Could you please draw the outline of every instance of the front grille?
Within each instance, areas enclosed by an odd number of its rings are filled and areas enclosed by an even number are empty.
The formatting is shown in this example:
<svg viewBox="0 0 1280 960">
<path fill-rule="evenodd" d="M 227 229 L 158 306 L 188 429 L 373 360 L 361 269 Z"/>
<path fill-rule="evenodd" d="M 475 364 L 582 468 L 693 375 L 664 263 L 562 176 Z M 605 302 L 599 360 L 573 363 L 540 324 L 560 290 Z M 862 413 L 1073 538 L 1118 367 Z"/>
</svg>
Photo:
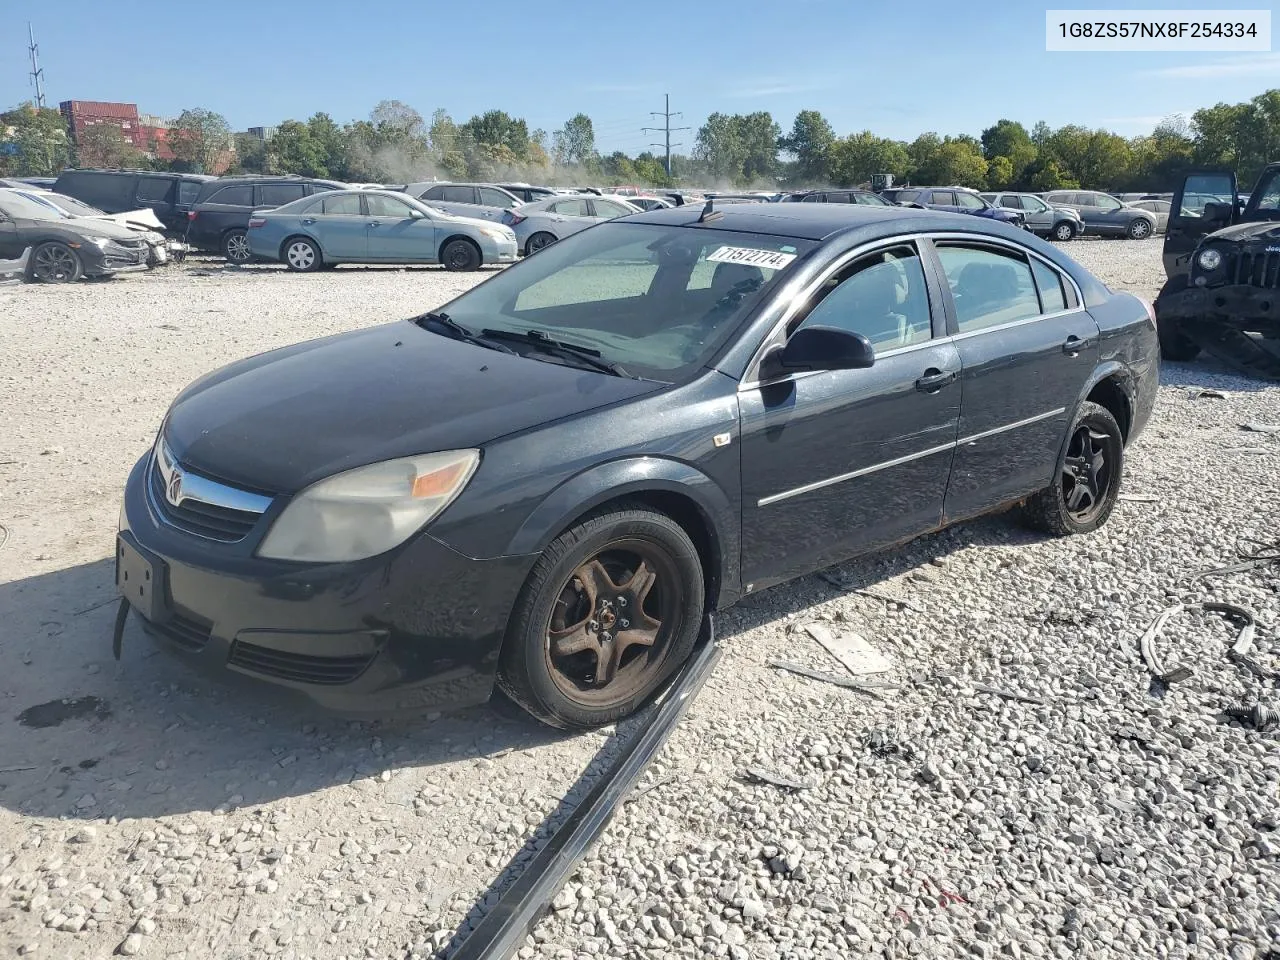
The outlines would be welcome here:
<svg viewBox="0 0 1280 960">
<path fill-rule="evenodd" d="M 1240 251 L 1236 258 L 1233 283 L 1269 289 L 1280 289 L 1280 252 L 1258 252 Z"/>
<path fill-rule="evenodd" d="M 228 663 L 250 672 L 297 682 L 328 685 L 344 684 L 354 680 L 369 666 L 377 652 L 341 657 L 320 656 L 292 653 L 237 640 L 231 646 Z"/>
<path fill-rule="evenodd" d="M 176 507 L 166 499 L 163 478 L 158 464 L 153 460 L 149 475 L 151 500 L 165 522 L 177 528 L 204 538 L 230 543 L 242 540 L 257 522 L 262 514 L 229 508 L 190 498 L 183 499 Z"/>
<path fill-rule="evenodd" d="M 195 652 L 203 649 L 210 639 L 212 625 L 176 614 L 174 614 L 168 620 L 159 623 L 147 621 L 144 626 L 146 630 L 186 650 Z"/>
</svg>

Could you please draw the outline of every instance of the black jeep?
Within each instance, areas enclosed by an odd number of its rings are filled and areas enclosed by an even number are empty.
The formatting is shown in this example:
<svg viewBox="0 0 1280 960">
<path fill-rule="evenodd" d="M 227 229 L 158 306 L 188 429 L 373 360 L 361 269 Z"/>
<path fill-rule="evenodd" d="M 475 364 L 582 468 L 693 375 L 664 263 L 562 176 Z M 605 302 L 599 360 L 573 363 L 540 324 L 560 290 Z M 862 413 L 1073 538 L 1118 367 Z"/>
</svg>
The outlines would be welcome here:
<svg viewBox="0 0 1280 960">
<path fill-rule="evenodd" d="M 1253 375 L 1280 380 L 1280 162 L 1273 162 L 1264 169 L 1246 203 L 1240 199 L 1234 172 L 1196 171 L 1187 176 L 1173 197 L 1163 251 L 1164 266 L 1168 278 L 1155 303 L 1163 357 L 1178 361 L 1192 360 L 1202 349 Z"/>
</svg>

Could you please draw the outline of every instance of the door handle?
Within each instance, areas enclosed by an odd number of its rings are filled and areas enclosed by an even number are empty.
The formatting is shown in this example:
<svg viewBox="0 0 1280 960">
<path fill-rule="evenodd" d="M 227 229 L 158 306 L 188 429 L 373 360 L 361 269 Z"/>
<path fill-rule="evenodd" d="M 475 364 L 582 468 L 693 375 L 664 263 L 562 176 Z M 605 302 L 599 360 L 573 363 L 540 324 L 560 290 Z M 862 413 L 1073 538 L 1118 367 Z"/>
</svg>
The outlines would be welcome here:
<svg viewBox="0 0 1280 960">
<path fill-rule="evenodd" d="M 314 218 L 305 218 L 301 220 L 301 224 L 307 225 L 311 225 L 316 222 Z"/>
<path fill-rule="evenodd" d="M 1074 335 L 1070 335 L 1062 345 L 1062 352 L 1070 357 L 1077 357 L 1082 350 L 1091 348 L 1096 342 L 1095 338 L 1080 338 Z"/>
<path fill-rule="evenodd" d="M 380 226 L 380 222 L 378 221 L 373 221 L 368 224 L 369 227 L 376 227 Z"/>
<path fill-rule="evenodd" d="M 953 371 L 945 372 L 935 368 L 928 368 L 923 376 L 915 381 L 916 390 L 927 393 L 935 393 L 956 379 L 957 374 Z"/>
</svg>

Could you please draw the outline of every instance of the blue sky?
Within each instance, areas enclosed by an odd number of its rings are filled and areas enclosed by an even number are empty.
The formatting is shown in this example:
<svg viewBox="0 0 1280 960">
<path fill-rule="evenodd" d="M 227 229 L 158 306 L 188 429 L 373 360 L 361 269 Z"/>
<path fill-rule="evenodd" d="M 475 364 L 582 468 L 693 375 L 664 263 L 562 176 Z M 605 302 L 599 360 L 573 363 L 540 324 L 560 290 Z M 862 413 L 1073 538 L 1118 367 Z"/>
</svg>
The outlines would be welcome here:
<svg viewBox="0 0 1280 960">
<path fill-rule="evenodd" d="M 66 0 L 8 9 L 0 36 L 0 109 L 30 97 L 24 14 L 34 22 L 50 104 L 67 99 L 132 101 L 144 112 L 172 116 L 186 107 L 205 106 L 225 115 L 235 130 L 326 111 L 340 122 L 365 117 L 379 99 L 402 99 L 426 115 L 443 106 L 459 121 L 497 107 L 551 132 L 579 110 L 593 117 L 599 149 L 638 152 L 660 137 L 642 132 L 668 92 L 680 125 L 695 128 L 672 137 L 690 149 L 698 125 L 712 112 L 770 111 L 785 131 L 801 108 L 819 109 L 841 135 L 863 129 L 907 140 L 924 131 L 976 134 L 999 118 L 1108 127 L 1128 136 L 1149 131 L 1161 117 L 1222 101 L 1237 102 L 1280 84 L 1280 53 L 1049 53 L 1044 50 L 1044 9 L 1105 4 L 1000 0 L 962 4 L 920 0 L 905 13 L 901 4 L 819 0 L 693 0 L 622 5 L 570 0 L 452 4 L 315 0 L 303 6 L 271 0 L 226 0 L 201 7 L 160 0 L 130 0 L 122 4 Z M 1192 9 L 1266 8 L 1259 0 L 1131 2 L 1113 8 Z"/>
</svg>

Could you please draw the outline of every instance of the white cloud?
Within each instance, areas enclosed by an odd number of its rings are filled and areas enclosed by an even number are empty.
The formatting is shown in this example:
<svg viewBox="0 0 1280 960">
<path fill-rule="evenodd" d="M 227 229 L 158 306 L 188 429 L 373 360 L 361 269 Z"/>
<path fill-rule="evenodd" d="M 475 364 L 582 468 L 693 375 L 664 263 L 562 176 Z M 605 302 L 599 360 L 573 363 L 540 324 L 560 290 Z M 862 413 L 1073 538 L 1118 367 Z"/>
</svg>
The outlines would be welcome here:
<svg viewBox="0 0 1280 960">
<path fill-rule="evenodd" d="M 1280 72 L 1280 52 L 1240 56 L 1215 61 L 1160 68 L 1146 71 L 1147 75 L 1172 79 L 1199 79 L 1276 74 Z"/>
</svg>

